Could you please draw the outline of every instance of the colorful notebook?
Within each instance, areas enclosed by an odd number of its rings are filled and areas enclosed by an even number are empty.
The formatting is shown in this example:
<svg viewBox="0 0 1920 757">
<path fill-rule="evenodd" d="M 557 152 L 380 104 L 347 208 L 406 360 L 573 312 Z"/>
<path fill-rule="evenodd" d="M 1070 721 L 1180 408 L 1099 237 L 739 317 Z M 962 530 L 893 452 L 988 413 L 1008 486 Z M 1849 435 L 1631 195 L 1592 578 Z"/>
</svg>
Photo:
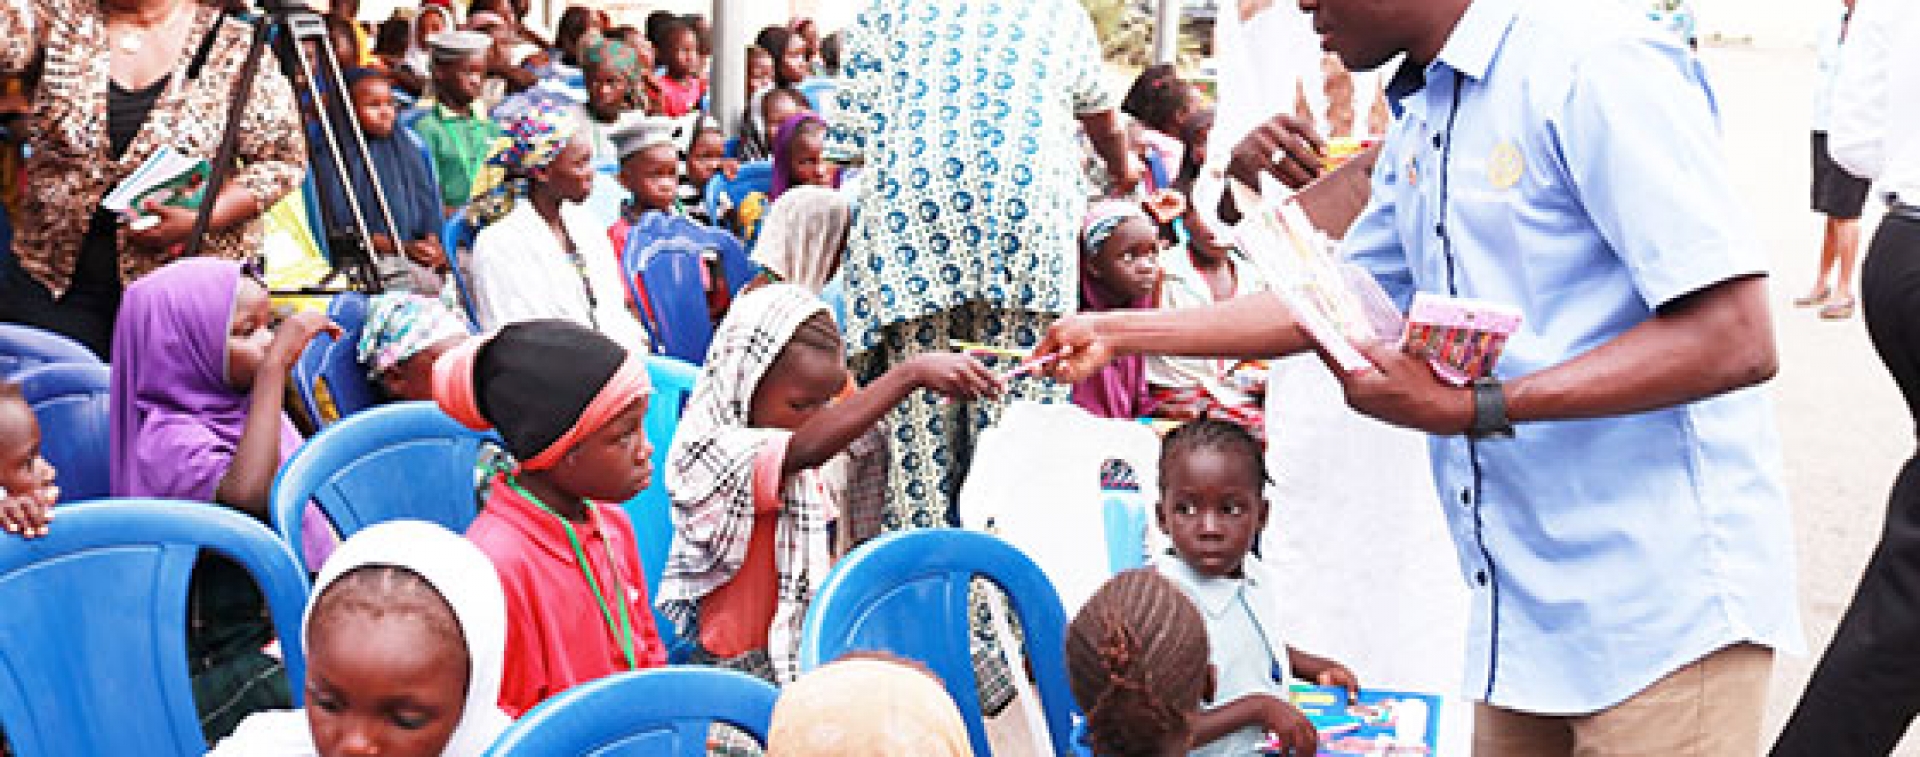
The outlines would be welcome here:
<svg viewBox="0 0 1920 757">
<path fill-rule="evenodd" d="M 1297 684 L 1292 687 L 1292 702 L 1307 716 L 1319 733 L 1320 747 L 1317 753 L 1320 757 L 1365 757 L 1434 755 L 1438 743 L 1441 697 L 1431 694 L 1362 688 L 1355 702 L 1349 703 L 1345 689 Z M 1268 748 L 1266 754 L 1277 754 L 1279 750 Z"/>
</svg>

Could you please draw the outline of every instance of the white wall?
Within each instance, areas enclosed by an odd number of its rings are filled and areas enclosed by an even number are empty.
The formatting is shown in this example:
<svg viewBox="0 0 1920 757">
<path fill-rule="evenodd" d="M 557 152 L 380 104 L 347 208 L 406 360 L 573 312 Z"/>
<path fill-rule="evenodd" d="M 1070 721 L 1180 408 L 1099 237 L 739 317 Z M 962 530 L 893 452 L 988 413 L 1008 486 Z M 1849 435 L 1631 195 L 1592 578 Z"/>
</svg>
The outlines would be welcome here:
<svg viewBox="0 0 1920 757">
<path fill-rule="evenodd" d="M 1704 38 L 1716 34 L 1731 37 L 1751 37 L 1757 47 L 1796 47 L 1813 45 L 1815 36 L 1824 28 L 1839 5 L 1839 0 L 1692 0 L 1699 22 L 1699 31 Z"/>
</svg>

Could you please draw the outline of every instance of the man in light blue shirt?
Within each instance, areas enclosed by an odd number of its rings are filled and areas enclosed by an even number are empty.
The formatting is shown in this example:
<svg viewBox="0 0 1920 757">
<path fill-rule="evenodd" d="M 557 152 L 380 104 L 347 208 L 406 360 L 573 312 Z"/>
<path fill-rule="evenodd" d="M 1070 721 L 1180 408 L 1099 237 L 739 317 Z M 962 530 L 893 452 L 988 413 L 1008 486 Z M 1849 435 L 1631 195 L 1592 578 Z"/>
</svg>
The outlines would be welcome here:
<svg viewBox="0 0 1920 757">
<path fill-rule="evenodd" d="M 1382 420 L 1431 432 L 1430 459 L 1473 604 L 1465 680 L 1476 700 L 1475 754 L 1542 756 L 1573 753 L 1754 755 L 1774 650 L 1799 648 L 1790 526 L 1771 406 L 1759 388 L 1778 368 L 1758 247 L 1746 234 L 1721 155 L 1715 104 L 1700 67 L 1683 45 L 1618 4 L 1523 0 L 1302 0 L 1326 46 L 1357 71 L 1406 55 L 1388 90 L 1399 112 L 1374 172 L 1371 204 L 1349 231 L 1344 247 L 1404 308 L 1415 291 L 1491 300 L 1518 308 L 1525 317 L 1490 380 L 1460 389 L 1437 381 L 1423 360 L 1382 344 L 1363 347 L 1376 369 L 1342 376 L 1349 404 Z M 1058 377 L 1073 379 L 1117 353 L 1154 352 L 1212 356 L 1297 353 L 1313 344 L 1276 297 L 1256 295 L 1206 310 L 1138 311 L 1077 317 L 1055 325 L 1040 351 L 1061 353 Z"/>
</svg>

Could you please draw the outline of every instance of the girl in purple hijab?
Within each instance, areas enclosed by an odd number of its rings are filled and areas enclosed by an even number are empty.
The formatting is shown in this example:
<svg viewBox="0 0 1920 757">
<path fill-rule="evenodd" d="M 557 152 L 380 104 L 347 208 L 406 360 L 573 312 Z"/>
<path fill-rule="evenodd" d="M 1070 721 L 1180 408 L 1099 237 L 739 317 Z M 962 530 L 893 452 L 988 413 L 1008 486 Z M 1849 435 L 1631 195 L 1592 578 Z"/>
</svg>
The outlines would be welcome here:
<svg viewBox="0 0 1920 757">
<path fill-rule="evenodd" d="M 813 112 L 803 112 L 789 117 L 779 125 L 774 137 L 772 149 L 772 178 L 768 201 L 775 201 L 791 187 L 806 185 L 834 187 L 831 166 L 824 157 L 824 140 L 827 127 L 823 119 Z"/>
<path fill-rule="evenodd" d="M 337 334 L 339 330 L 317 313 L 300 313 L 273 330 L 267 289 L 242 274 L 239 262 L 194 257 L 168 264 L 127 287 L 115 327 L 111 387 L 111 490 L 115 496 L 173 498 L 215 503 L 267 520 L 273 477 L 301 440 L 281 411 L 290 368 L 308 341 L 322 329 Z M 284 676 L 277 673 L 278 662 L 260 652 L 272 635 L 258 591 L 243 569 L 223 558 L 203 555 L 190 586 L 188 644 L 195 691 L 208 741 L 216 741 L 249 712 L 291 706 Z M 331 532 L 310 506 L 305 531 L 326 539 Z M 303 545 L 311 559 L 320 544 Z"/>
<path fill-rule="evenodd" d="M 1158 260 L 1161 244 L 1155 225 L 1138 202 L 1124 200 L 1099 201 L 1090 208 L 1081 234 L 1080 305 L 1083 312 L 1152 308 L 1161 273 Z M 1130 420 L 1148 415 L 1152 408 L 1146 377 L 1144 358 L 1135 354 L 1114 359 L 1103 369 L 1072 386 L 1072 401 L 1097 416 Z"/>
</svg>

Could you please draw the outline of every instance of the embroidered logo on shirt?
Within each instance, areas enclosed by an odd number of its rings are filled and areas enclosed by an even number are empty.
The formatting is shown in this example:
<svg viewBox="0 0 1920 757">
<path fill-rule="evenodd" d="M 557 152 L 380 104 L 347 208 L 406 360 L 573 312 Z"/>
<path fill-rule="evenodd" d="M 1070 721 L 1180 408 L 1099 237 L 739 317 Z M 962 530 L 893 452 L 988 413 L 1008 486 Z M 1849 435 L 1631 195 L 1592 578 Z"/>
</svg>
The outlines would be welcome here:
<svg viewBox="0 0 1920 757">
<path fill-rule="evenodd" d="M 1488 159 L 1487 168 L 1488 181 L 1496 190 L 1505 190 L 1514 187 L 1524 174 L 1524 159 L 1518 148 L 1511 142 L 1501 142 L 1493 150 Z"/>
</svg>

